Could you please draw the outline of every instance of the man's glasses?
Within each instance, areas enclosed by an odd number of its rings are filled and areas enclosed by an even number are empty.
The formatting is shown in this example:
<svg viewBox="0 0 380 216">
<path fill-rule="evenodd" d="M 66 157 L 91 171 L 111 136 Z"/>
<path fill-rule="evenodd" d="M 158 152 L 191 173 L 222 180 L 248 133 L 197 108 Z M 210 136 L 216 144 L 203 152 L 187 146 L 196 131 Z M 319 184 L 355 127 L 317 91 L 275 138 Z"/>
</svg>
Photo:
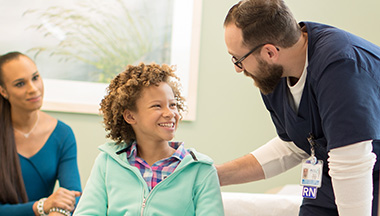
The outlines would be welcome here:
<svg viewBox="0 0 380 216">
<path fill-rule="evenodd" d="M 243 69 L 242 61 L 245 59 L 252 53 L 261 47 L 269 43 L 263 43 L 265 44 L 261 44 L 255 47 L 250 51 L 249 52 L 239 59 L 238 59 L 234 56 L 232 56 L 232 61 L 238 68 Z M 276 47 L 276 48 L 279 52 L 279 48 Z"/>
</svg>

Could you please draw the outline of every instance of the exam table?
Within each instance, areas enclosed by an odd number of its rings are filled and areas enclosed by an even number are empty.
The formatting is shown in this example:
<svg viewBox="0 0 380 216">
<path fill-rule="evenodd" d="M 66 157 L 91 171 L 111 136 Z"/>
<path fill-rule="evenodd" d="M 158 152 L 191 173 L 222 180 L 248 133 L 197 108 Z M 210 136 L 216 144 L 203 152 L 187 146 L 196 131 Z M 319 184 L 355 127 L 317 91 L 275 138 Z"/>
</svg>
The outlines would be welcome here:
<svg viewBox="0 0 380 216">
<path fill-rule="evenodd" d="M 223 204 L 224 204 L 225 216 L 292 216 L 298 216 L 299 211 L 299 207 L 302 202 L 302 198 L 301 193 L 302 187 L 298 185 L 286 185 L 277 192 L 275 193 L 250 193 L 228 192 L 222 192 Z"/>
</svg>

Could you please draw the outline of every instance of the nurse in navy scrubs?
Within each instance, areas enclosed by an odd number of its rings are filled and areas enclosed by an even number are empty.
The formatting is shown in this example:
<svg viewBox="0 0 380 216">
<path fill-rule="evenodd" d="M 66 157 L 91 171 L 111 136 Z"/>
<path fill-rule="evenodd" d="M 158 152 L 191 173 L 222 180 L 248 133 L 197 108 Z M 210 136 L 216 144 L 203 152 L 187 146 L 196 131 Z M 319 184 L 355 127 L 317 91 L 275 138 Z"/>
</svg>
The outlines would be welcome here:
<svg viewBox="0 0 380 216">
<path fill-rule="evenodd" d="M 236 184 L 269 178 L 300 164 L 307 170 L 308 175 L 303 176 L 300 169 L 300 181 L 303 186 L 304 199 L 300 209 L 300 215 L 329 215 L 359 216 L 377 215 L 378 204 L 379 168 L 377 160 L 380 150 L 380 47 L 364 39 L 332 26 L 311 22 L 297 22 L 283 0 L 246 0 L 238 3 L 229 10 L 224 23 L 226 44 L 237 72 L 242 72 L 253 80 L 262 93 L 262 98 L 276 128 L 277 136 L 261 147 L 247 155 L 227 163 L 217 166 L 221 185 Z"/>
</svg>

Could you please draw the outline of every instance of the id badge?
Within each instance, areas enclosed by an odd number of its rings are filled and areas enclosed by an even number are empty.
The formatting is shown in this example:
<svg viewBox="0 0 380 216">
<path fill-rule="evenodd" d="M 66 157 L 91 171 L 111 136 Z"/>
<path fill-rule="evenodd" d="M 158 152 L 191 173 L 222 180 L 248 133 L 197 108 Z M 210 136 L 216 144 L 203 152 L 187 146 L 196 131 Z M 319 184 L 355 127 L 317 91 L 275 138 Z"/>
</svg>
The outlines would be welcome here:
<svg viewBox="0 0 380 216">
<path fill-rule="evenodd" d="M 301 181 L 300 184 L 304 186 L 319 187 L 317 188 L 321 187 L 322 177 L 323 161 L 318 159 L 315 163 L 312 159 L 306 159 L 308 160 L 303 160 L 302 165 Z"/>
<path fill-rule="evenodd" d="M 315 157 L 314 158 L 310 158 L 306 160 L 303 160 L 302 167 L 301 178 L 301 182 L 299 183 L 303 186 L 302 195 L 304 198 L 308 198 L 315 199 L 317 195 L 317 188 L 321 187 L 322 180 L 323 162 L 322 160 L 318 160 L 317 161 Z"/>
</svg>

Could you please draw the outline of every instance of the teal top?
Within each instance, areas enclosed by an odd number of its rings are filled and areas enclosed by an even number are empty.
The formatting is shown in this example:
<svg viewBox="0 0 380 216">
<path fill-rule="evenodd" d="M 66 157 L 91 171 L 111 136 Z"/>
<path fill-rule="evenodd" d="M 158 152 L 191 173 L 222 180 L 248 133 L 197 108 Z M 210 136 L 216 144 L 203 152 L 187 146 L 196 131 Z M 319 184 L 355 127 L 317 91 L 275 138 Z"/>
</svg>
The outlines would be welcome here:
<svg viewBox="0 0 380 216">
<path fill-rule="evenodd" d="M 81 191 L 81 186 L 79 172 L 77 164 L 77 148 L 74 134 L 71 128 L 64 123 L 58 120 L 56 127 L 44 145 L 36 154 L 29 158 L 24 157 L 19 154 L 20 163 L 24 182 L 29 202 L 17 204 L 0 204 L 0 215 L 25 216 L 33 216 L 35 215 L 32 208 L 34 202 L 44 197 L 47 197 L 51 195 L 54 189 L 56 181 L 58 179 L 60 186 L 70 190 Z"/>
<path fill-rule="evenodd" d="M 124 143 L 116 145 L 112 141 L 100 147 L 101 152 L 97 158 L 94 165 L 90 176 L 87 182 L 82 196 L 74 213 L 74 216 L 85 215 L 95 215 L 99 216 L 112 215 L 133 215 L 150 216 L 154 215 L 177 216 L 223 216 L 224 212 L 218 178 L 216 170 L 211 159 L 205 155 L 198 153 L 193 149 L 188 149 L 189 154 L 185 156 L 173 173 L 168 176 L 159 183 L 150 191 L 138 168 L 130 165 L 128 161 L 125 149 L 128 145 Z"/>
</svg>

